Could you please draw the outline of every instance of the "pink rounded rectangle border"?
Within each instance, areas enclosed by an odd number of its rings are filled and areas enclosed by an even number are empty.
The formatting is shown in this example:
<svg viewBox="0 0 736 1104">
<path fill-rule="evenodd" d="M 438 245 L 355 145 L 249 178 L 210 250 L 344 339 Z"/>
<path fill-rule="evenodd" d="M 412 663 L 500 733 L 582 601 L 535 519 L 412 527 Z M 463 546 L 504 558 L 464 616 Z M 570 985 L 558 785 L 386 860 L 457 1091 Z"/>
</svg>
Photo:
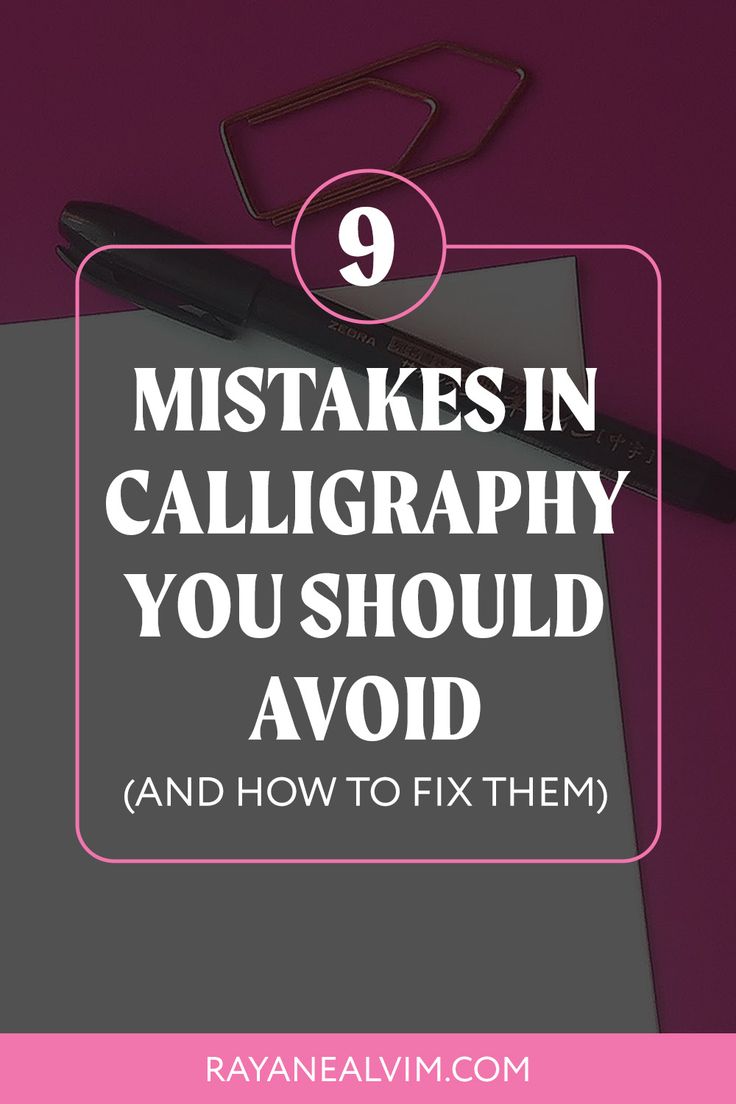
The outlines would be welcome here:
<svg viewBox="0 0 736 1104">
<path fill-rule="evenodd" d="M 516 864 L 520 865 L 575 864 L 593 864 L 618 865 L 638 862 L 653 851 L 661 837 L 663 814 L 662 774 L 662 419 L 662 278 L 660 269 L 653 257 L 640 247 L 629 244 L 579 244 L 575 243 L 507 244 L 447 243 L 447 250 L 496 251 L 628 251 L 642 256 L 651 266 L 656 278 L 657 298 L 657 382 L 656 395 L 657 419 L 656 438 L 657 442 L 656 553 L 657 575 L 657 662 L 656 666 L 657 766 L 656 831 L 649 845 L 634 856 L 618 858 L 329 858 L 114 858 L 96 853 L 83 838 L 80 820 L 80 464 L 80 321 L 81 277 L 86 264 L 99 253 L 121 249 L 202 250 L 271 250 L 292 251 L 289 244 L 177 244 L 158 245 L 112 244 L 99 247 L 88 254 L 78 266 L 75 281 L 75 672 L 75 833 L 80 846 L 92 859 L 109 864 L 439 864 Z"/>
</svg>

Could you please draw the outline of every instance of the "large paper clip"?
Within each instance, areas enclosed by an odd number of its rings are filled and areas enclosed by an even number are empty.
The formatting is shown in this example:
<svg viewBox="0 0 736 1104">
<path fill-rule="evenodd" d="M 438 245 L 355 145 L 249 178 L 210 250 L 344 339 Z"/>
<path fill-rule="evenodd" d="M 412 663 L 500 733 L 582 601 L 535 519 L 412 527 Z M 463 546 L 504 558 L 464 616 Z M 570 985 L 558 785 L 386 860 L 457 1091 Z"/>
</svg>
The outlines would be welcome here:
<svg viewBox="0 0 736 1104">
<path fill-rule="evenodd" d="M 315 84 L 284 96 L 231 115 L 219 125 L 222 142 L 240 194 L 249 213 L 254 219 L 269 220 L 276 226 L 293 221 L 311 190 L 289 202 L 270 207 L 256 202 L 253 186 L 246 182 L 247 151 L 237 151 L 233 133 L 235 128 L 256 127 L 364 88 L 373 88 L 422 102 L 426 109 L 424 117 L 399 156 L 388 169 L 412 180 L 471 159 L 486 146 L 520 95 L 528 79 L 526 71 L 516 63 L 482 51 L 467 48 L 452 42 L 438 42 L 426 44 Z M 468 148 L 418 164 L 416 160 L 429 130 L 436 122 L 440 106 L 437 97 L 381 73 L 422 56 L 442 52 L 457 55 L 512 74 L 515 78 L 512 88 L 494 115 L 483 124 L 479 137 Z M 364 175 L 358 180 L 324 190 L 308 207 L 312 213 L 393 185 L 392 178 Z"/>
</svg>

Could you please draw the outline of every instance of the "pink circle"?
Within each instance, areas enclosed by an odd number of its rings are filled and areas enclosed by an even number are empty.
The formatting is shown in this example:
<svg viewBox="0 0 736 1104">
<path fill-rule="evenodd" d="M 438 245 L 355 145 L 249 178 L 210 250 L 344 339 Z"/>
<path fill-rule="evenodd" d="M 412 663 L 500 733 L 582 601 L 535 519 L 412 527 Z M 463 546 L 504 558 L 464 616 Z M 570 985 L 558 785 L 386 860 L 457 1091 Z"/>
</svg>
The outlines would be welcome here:
<svg viewBox="0 0 736 1104">
<path fill-rule="evenodd" d="M 325 312 L 340 320 L 361 325 L 375 325 L 388 323 L 398 320 L 418 308 L 430 295 L 436 287 L 443 272 L 446 261 L 447 249 L 447 239 L 444 224 L 436 205 L 422 188 L 412 181 L 392 171 L 380 169 L 358 169 L 337 174 L 314 189 L 301 206 L 294 222 L 290 244 L 292 264 L 299 283 L 309 298 Z M 315 197 L 326 188 L 340 180 L 361 174 L 367 174 L 388 177 L 407 185 L 423 198 L 431 210 L 439 226 L 441 245 L 441 256 L 438 270 L 427 290 L 416 302 L 398 313 L 378 319 L 358 318 L 332 310 L 311 291 L 302 276 L 296 256 L 296 235 L 301 221 L 306 209 Z"/>
</svg>

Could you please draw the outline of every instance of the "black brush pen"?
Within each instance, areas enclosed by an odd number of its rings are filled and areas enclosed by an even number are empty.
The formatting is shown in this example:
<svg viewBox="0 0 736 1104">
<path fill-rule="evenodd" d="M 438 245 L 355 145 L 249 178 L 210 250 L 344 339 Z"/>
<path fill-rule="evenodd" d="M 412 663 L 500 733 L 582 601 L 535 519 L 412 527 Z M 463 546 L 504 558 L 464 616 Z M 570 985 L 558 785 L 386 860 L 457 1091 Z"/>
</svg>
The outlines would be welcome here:
<svg viewBox="0 0 736 1104">
<path fill-rule="evenodd" d="M 123 209 L 93 202 L 71 202 L 61 212 L 60 229 L 68 244 L 56 248 L 59 255 L 73 270 L 98 246 L 137 244 L 145 248 L 104 251 L 85 264 L 84 278 L 131 302 L 226 339 L 234 339 L 247 328 L 256 329 L 335 364 L 360 370 L 376 366 L 397 370 L 403 367 L 460 369 L 463 379 L 482 365 L 387 325 L 342 325 L 316 305 L 298 288 L 272 276 L 263 268 L 223 250 L 157 250 L 144 247 L 170 244 L 197 245 L 196 240 Z M 562 428 L 556 432 L 525 430 L 525 385 L 505 375 L 500 393 L 507 411 L 499 431 L 536 445 L 581 467 L 598 470 L 608 477 L 622 468 L 631 472 L 624 485 L 656 498 L 657 444 L 655 435 L 597 412 L 595 431 L 584 431 L 573 417 L 562 419 Z M 727 522 L 736 521 L 736 473 L 710 457 L 664 439 L 662 446 L 662 494 L 666 502 Z M 406 393 L 420 394 L 419 386 L 408 377 Z M 340 311 L 339 304 L 324 302 Z"/>
</svg>

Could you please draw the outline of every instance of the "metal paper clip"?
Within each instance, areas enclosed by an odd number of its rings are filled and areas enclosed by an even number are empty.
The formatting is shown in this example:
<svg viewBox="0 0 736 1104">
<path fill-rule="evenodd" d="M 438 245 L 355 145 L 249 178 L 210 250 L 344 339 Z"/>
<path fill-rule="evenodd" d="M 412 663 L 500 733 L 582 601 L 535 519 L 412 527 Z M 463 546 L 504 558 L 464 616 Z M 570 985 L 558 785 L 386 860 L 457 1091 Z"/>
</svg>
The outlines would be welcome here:
<svg viewBox="0 0 736 1104">
<path fill-rule="evenodd" d="M 470 159 L 486 145 L 521 93 L 528 78 L 526 71 L 517 63 L 451 42 L 437 42 L 423 45 L 318 83 L 284 96 L 234 114 L 220 123 L 220 132 L 225 151 L 242 199 L 252 217 L 279 225 L 293 221 L 307 195 L 280 206 L 266 208 L 256 204 L 251 187 L 246 182 L 242 163 L 235 151 L 232 132 L 237 123 L 258 126 L 366 86 L 378 87 L 386 91 L 420 100 L 427 106 L 427 116 L 390 169 L 411 180 Z M 477 141 L 466 150 L 411 167 L 408 162 L 421 146 L 429 128 L 435 122 L 439 108 L 437 99 L 426 92 L 376 75 L 386 69 L 421 56 L 439 52 L 447 52 L 516 74 L 517 81 L 497 112 L 486 125 Z M 311 213 L 395 184 L 391 178 L 365 176 L 360 181 L 323 191 L 308 208 Z"/>
</svg>

